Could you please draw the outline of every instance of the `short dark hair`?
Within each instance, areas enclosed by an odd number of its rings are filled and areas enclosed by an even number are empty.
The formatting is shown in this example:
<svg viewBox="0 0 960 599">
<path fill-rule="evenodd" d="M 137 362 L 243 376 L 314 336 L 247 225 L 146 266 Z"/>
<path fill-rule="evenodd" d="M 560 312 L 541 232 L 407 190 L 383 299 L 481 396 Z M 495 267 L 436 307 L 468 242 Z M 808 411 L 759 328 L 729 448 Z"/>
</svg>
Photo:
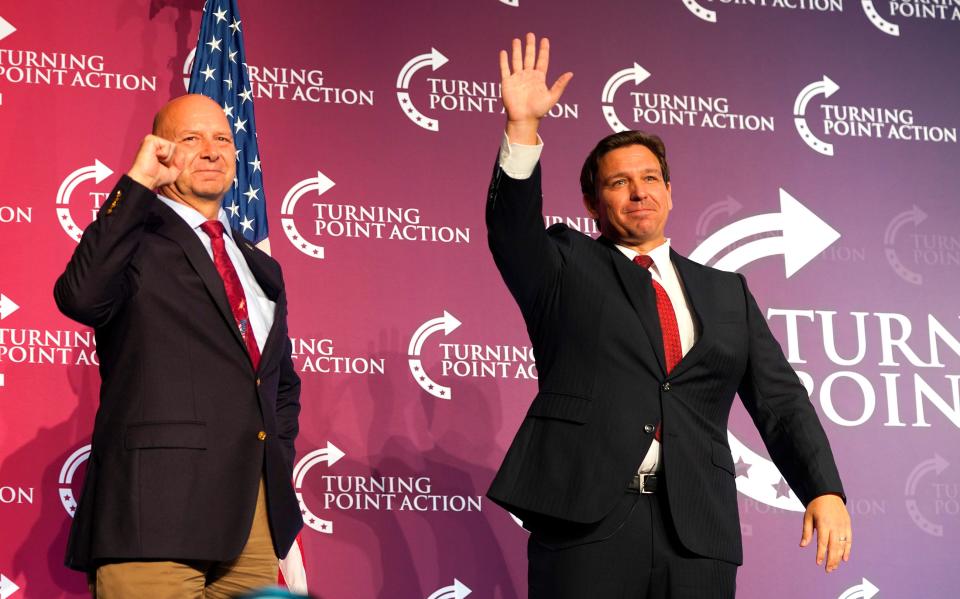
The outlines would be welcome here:
<svg viewBox="0 0 960 599">
<path fill-rule="evenodd" d="M 636 130 L 629 130 L 609 135 L 600 140 L 584 161 L 580 177 L 581 190 L 584 195 L 594 200 L 596 199 L 596 180 L 599 168 L 599 163 L 603 156 L 613 150 L 630 145 L 641 145 L 649 149 L 657 158 L 665 184 L 670 182 L 669 167 L 667 163 L 665 145 L 659 136 Z"/>
</svg>

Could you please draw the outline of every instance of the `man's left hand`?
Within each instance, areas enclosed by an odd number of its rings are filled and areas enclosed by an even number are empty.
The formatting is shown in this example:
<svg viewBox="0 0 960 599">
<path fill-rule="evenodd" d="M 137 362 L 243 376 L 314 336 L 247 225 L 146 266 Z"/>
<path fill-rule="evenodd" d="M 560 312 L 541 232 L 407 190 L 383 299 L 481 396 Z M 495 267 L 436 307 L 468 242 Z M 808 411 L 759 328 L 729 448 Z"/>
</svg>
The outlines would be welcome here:
<svg viewBox="0 0 960 599">
<path fill-rule="evenodd" d="M 804 515 L 802 537 L 799 545 L 804 548 L 812 541 L 814 529 L 817 534 L 817 546 L 816 561 L 819 566 L 825 564 L 825 571 L 829 573 L 839 568 L 841 558 L 844 562 L 849 561 L 852 545 L 852 533 L 850 517 L 842 500 L 838 495 L 827 494 L 816 497 L 808 505 Z"/>
</svg>

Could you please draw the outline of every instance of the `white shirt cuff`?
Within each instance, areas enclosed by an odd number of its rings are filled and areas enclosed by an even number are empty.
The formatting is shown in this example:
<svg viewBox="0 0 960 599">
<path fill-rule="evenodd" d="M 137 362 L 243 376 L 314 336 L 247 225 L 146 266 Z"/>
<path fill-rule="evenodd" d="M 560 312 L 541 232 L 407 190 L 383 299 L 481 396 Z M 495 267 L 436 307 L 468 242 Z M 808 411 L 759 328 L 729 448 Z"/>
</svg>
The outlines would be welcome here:
<svg viewBox="0 0 960 599">
<path fill-rule="evenodd" d="M 538 145 L 530 145 L 510 143 L 505 132 L 501 142 L 499 157 L 499 166 L 511 178 L 520 180 L 529 178 L 533 173 L 542 153 L 543 143 L 539 135 L 537 137 Z"/>
</svg>

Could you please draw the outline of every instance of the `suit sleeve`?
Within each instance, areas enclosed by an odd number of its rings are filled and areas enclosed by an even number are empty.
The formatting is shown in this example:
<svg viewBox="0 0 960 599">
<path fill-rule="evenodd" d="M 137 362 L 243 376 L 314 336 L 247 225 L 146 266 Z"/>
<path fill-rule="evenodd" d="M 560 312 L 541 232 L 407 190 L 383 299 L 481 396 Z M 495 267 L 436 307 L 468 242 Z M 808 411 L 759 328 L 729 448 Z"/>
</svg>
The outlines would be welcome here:
<svg viewBox="0 0 960 599">
<path fill-rule="evenodd" d="M 499 165 L 495 166 L 488 193 L 486 208 L 486 220 L 488 232 L 488 243 L 497 268 L 528 321 L 534 306 L 538 305 L 543 295 L 561 274 L 563 260 L 559 248 L 545 230 L 542 213 L 541 168 L 538 163 L 533 173 L 528 179 L 513 179 L 502 170 Z"/>
<path fill-rule="evenodd" d="M 106 324 L 135 291 L 137 279 L 130 264 L 142 238 L 151 202 L 156 201 L 155 193 L 124 175 L 116 185 L 99 211 L 96 220 L 87 227 L 64 272 L 55 283 L 54 298 L 59 309 L 67 316 L 85 325 L 96 327 Z"/>
<path fill-rule="evenodd" d="M 833 493 L 845 498 L 840 478 L 828 440 L 804 387 L 783 354 L 780 345 L 772 334 L 763 315 L 748 288 L 745 279 L 740 275 L 746 304 L 749 341 L 749 353 L 747 367 L 738 390 L 742 401 L 757 427 L 772 459 L 804 506 L 819 495 Z"/>
</svg>

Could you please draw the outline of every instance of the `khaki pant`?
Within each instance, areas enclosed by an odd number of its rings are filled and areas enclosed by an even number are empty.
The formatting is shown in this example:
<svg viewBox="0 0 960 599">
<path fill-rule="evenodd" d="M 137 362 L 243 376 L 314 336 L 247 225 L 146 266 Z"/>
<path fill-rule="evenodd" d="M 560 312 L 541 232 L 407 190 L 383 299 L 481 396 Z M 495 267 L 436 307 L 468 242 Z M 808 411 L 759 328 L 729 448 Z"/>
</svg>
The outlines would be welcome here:
<svg viewBox="0 0 960 599">
<path fill-rule="evenodd" d="M 111 563 L 99 567 L 90 586 L 93 599 L 229 599 L 250 590 L 277 584 L 278 561 L 274 552 L 268 524 L 264 483 L 261 478 L 253 522 L 247 542 L 240 555 L 232 562 L 206 562 L 198 561 L 184 562 L 156 561 Z"/>
</svg>

